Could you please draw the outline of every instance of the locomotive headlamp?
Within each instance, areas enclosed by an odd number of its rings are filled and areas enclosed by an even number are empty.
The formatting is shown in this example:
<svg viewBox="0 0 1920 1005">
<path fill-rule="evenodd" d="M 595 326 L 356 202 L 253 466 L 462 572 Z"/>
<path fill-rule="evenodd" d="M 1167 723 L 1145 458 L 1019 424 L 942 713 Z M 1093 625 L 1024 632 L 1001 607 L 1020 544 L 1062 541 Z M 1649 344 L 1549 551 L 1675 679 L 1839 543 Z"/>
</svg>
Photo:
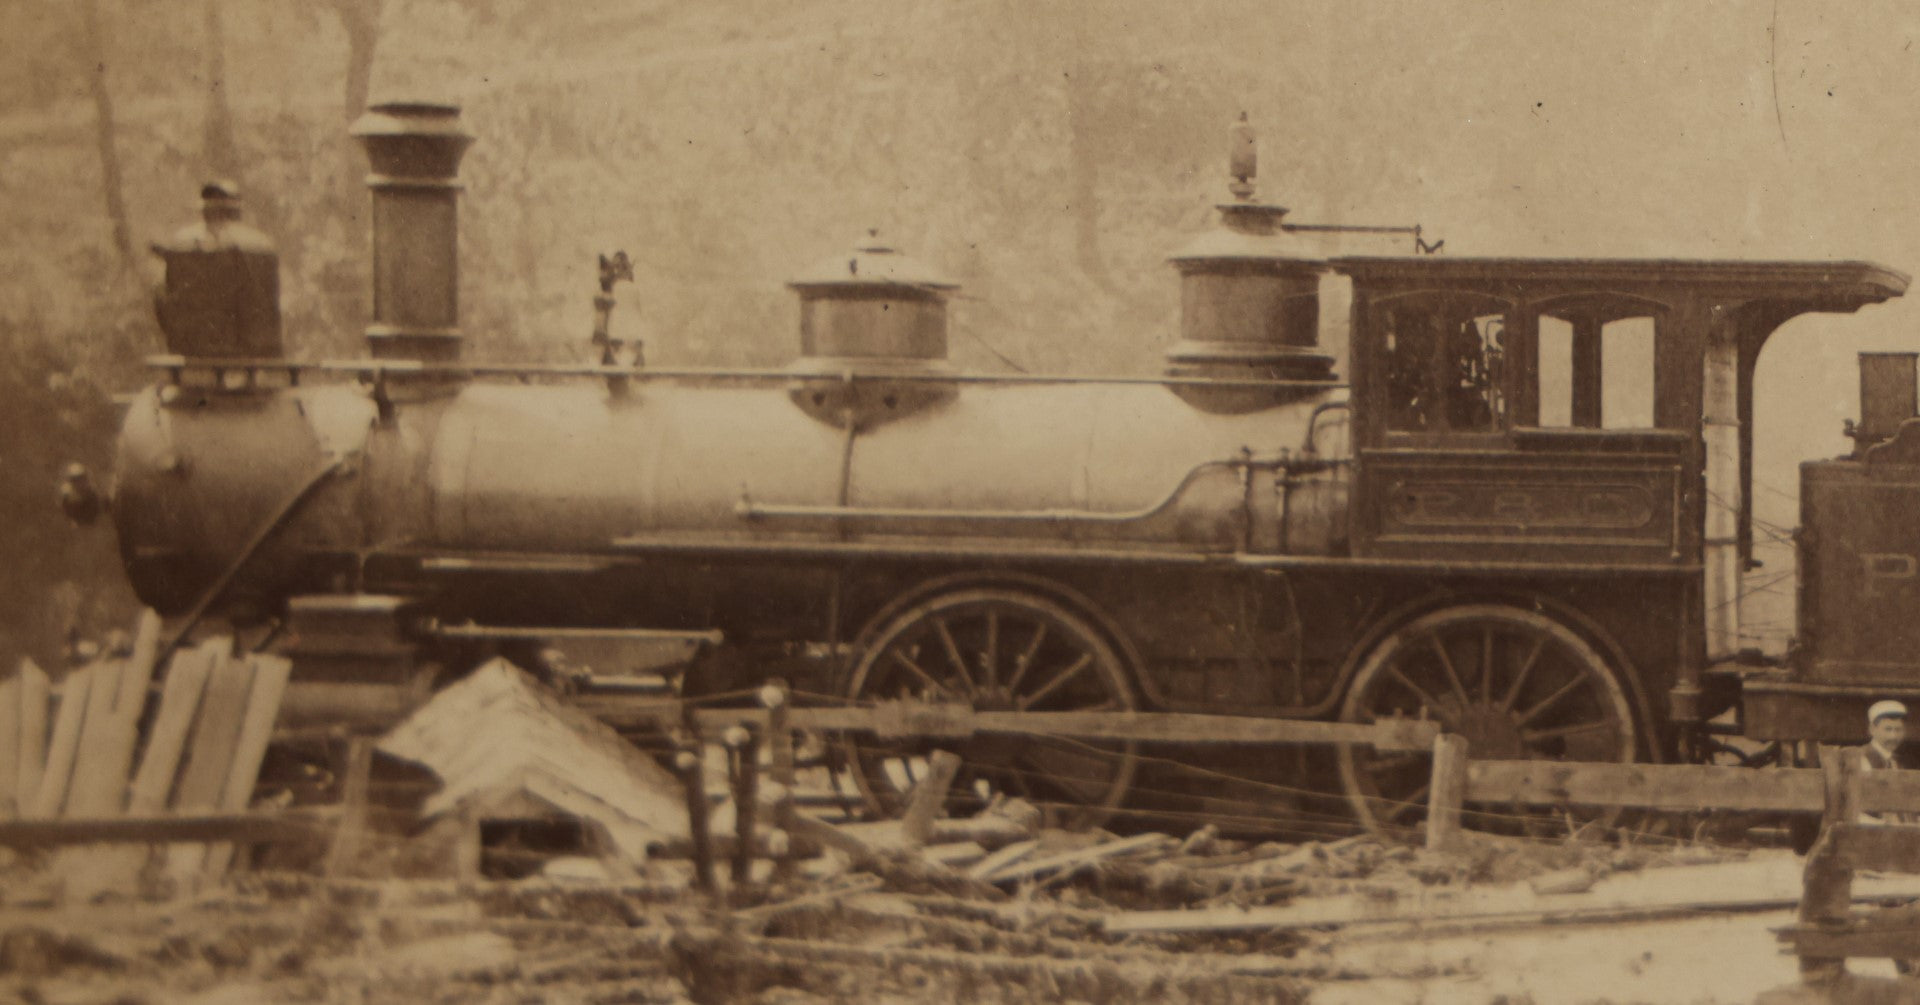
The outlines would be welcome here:
<svg viewBox="0 0 1920 1005">
<path fill-rule="evenodd" d="M 242 222 L 239 187 L 229 180 L 214 180 L 201 187 L 202 221 L 179 230 L 169 241 L 151 246 L 164 263 L 165 279 L 154 300 L 156 315 L 165 337 L 168 352 L 188 359 L 235 358 L 270 359 L 283 355 L 278 282 L 278 254 L 270 238 Z"/>
</svg>

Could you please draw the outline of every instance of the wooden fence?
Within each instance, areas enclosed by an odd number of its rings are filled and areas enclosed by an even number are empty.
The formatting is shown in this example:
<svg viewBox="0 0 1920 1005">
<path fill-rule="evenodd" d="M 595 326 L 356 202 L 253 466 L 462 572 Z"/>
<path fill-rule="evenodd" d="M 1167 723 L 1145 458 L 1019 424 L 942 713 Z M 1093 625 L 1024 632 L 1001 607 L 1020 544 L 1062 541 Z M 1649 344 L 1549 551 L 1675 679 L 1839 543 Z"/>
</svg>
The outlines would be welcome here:
<svg viewBox="0 0 1920 1005">
<path fill-rule="evenodd" d="M 1753 768 L 1720 766 L 1472 760 L 1464 738 L 1444 734 L 1436 738 L 1426 839 L 1430 848 L 1454 841 L 1466 805 L 1540 806 L 1821 813 L 1821 834 L 1808 854 L 1797 924 L 1776 931 L 1798 956 L 1805 983 L 1824 984 L 1843 975 L 1848 957 L 1920 960 L 1920 903 L 1855 914 L 1851 909 L 1855 871 L 1920 873 L 1920 828 L 1901 818 L 1920 823 L 1920 771 L 1862 771 L 1855 750 L 1822 746 L 1819 768 Z"/>
</svg>

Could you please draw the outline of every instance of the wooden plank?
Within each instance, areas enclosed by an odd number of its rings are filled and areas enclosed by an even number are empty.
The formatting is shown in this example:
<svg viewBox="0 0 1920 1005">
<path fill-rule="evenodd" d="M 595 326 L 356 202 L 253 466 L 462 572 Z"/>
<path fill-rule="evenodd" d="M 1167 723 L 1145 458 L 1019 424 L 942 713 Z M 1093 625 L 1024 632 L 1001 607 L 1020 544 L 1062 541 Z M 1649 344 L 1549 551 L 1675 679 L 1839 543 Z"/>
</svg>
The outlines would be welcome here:
<svg viewBox="0 0 1920 1005">
<path fill-rule="evenodd" d="M 291 662 L 283 657 L 256 654 L 249 659 L 253 671 L 245 712 L 230 769 L 217 809 L 228 812 L 239 812 L 248 809 L 273 731 L 291 670 Z M 209 848 L 202 878 L 215 879 L 224 875 L 232 859 L 234 845 L 223 843 Z"/>
<path fill-rule="evenodd" d="M 158 645 L 158 618 L 143 618 L 133 657 L 117 664 L 116 672 L 97 672 L 89 693 L 86 720 L 83 725 L 72 778 L 62 816 L 95 819 L 117 815 L 125 811 L 133 751 L 137 740 L 138 715 L 125 715 L 119 706 L 124 688 L 137 687 L 143 696 L 151 674 L 151 658 Z M 49 868 L 59 878 L 69 899 L 85 903 L 123 878 L 106 870 L 124 849 L 104 847 L 64 849 Z M 141 667 L 132 662 L 144 648 L 149 664 Z"/>
<path fill-rule="evenodd" d="M 931 837 L 936 815 L 943 809 L 948 792 L 962 764 L 961 756 L 945 750 L 935 750 L 930 754 L 927 774 L 917 782 L 909 792 L 906 806 L 900 821 L 901 834 L 908 845 L 917 847 L 926 844 Z"/>
<path fill-rule="evenodd" d="M 204 814 L 0 821 L 0 846 L 20 848 L 102 843 L 157 843 L 222 840 L 248 842 L 263 841 L 306 840 L 325 833 L 331 826 L 332 811 L 292 810 L 274 813 Z"/>
<path fill-rule="evenodd" d="M 161 701 L 129 789 L 126 811 L 132 817 L 149 817 L 166 810 L 188 734 L 199 707 L 209 673 L 226 641 L 217 639 L 198 648 L 177 652 L 168 663 L 163 684 Z M 150 849 L 120 846 L 98 857 L 94 873 L 99 890 L 132 888 L 150 855 Z"/>
<path fill-rule="evenodd" d="M 1920 958 L 1920 925 L 1910 922 L 1898 926 L 1864 925 L 1838 929 L 1822 926 L 1792 926 L 1778 930 L 1780 940 L 1789 943 L 1796 954 L 1804 958 L 1835 960 L 1851 958 Z"/>
<path fill-rule="evenodd" d="M 1441 729 L 1437 722 L 1409 719 L 1362 723 L 1186 713 L 1130 712 L 972 712 L 964 708 L 902 701 L 868 708 L 793 708 L 789 716 L 792 727 L 800 729 L 876 732 L 880 734 L 960 739 L 977 732 L 1072 736 L 1077 738 L 1202 743 L 1247 743 L 1366 744 L 1382 750 L 1428 750 Z M 650 700 L 636 702 L 603 696 L 578 699 L 575 706 L 615 725 L 681 724 L 683 715 L 679 703 Z M 768 715 L 764 709 L 697 709 L 692 719 L 703 733 L 720 731 L 737 724 L 765 727 Z"/>
<path fill-rule="evenodd" d="M 1845 869 L 1908 873 L 1920 873 L 1920 828 L 1897 825 L 1844 824 L 1832 827 L 1837 862 Z"/>
<path fill-rule="evenodd" d="M 1456 842 L 1461 828 L 1461 810 L 1466 789 L 1468 760 L 1468 742 L 1464 736 L 1444 734 L 1434 738 L 1429 805 L 1426 821 L 1425 844 L 1429 850 L 1440 851 Z"/>
<path fill-rule="evenodd" d="M 182 755 L 212 669 L 219 660 L 219 649 L 225 645 L 223 639 L 176 654 L 170 661 L 163 685 L 162 699 L 129 793 L 128 812 L 135 815 L 154 814 L 166 808 L 173 789 Z"/>
<path fill-rule="evenodd" d="M 20 807 L 18 762 L 20 754 L 21 680 L 16 675 L 0 685 L 0 819 L 9 819 L 18 815 Z"/>
<path fill-rule="evenodd" d="M 27 812 L 21 815 L 32 820 L 58 816 L 68 788 L 94 674 L 94 667 L 83 667 L 70 672 L 61 685 L 59 707 L 54 719 L 53 729 L 42 771 Z"/>
<path fill-rule="evenodd" d="M 16 795 L 22 816 L 36 793 L 44 771 L 48 740 L 48 708 L 50 692 L 49 678 L 44 670 L 30 660 L 23 660 L 20 670 L 19 721 Z"/>
<path fill-rule="evenodd" d="M 1128 854 L 1168 842 L 1168 835 L 1147 833 L 1010 865 L 987 877 L 988 881 L 997 884 L 1037 878 L 1051 873 L 1070 872 L 1106 859 Z"/>
<path fill-rule="evenodd" d="M 343 775 L 343 789 L 339 823 L 324 866 L 324 876 L 335 878 L 344 875 L 362 843 L 367 822 L 371 767 L 374 741 L 367 737 L 353 737 L 348 740 Z M 478 842 L 478 827 L 476 820 L 470 834 L 473 841 Z M 477 873 L 477 861 L 472 864 Z"/>
<path fill-rule="evenodd" d="M 1473 761 L 1468 765 L 1467 801 L 1548 805 L 1624 806 L 1681 810 L 1716 809 L 1820 812 L 1824 806 L 1823 784 L 1818 769 L 1745 768 L 1728 766 L 1633 764 L 1526 761 Z M 1868 801 L 1920 804 L 1920 772 L 1887 774 L 1889 782 L 1900 774 L 1915 775 L 1912 784 L 1879 786 Z"/>
<path fill-rule="evenodd" d="M 216 810 L 230 768 L 245 707 L 250 675 L 247 663 L 226 657 L 223 646 L 211 671 L 187 749 L 186 760 L 171 807 L 181 813 L 206 813 Z M 178 844 L 168 849 L 165 874 L 179 892 L 194 890 L 207 853 L 204 844 Z"/>
<path fill-rule="evenodd" d="M 150 609 L 143 609 L 136 624 L 131 653 L 117 691 L 114 703 L 114 714 L 118 720 L 131 726 L 138 724 L 148 700 L 153 674 L 157 671 L 156 658 L 160 643 L 161 621 L 157 613 Z"/>
<path fill-rule="evenodd" d="M 97 817 L 123 809 L 127 773 L 124 763 L 117 766 L 112 762 L 113 755 L 123 749 L 117 734 L 122 732 L 114 712 L 118 686 L 127 668 L 124 660 L 108 660 L 96 665 L 89 690 L 67 793 L 60 815 Z M 132 741 L 129 736 L 124 748 L 130 750 Z"/>
<path fill-rule="evenodd" d="M 1007 868 L 1030 855 L 1039 847 L 1039 841 L 1035 839 L 1026 839 L 1006 845 L 965 871 L 970 878 L 986 878 L 997 872 Z"/>
</svg>

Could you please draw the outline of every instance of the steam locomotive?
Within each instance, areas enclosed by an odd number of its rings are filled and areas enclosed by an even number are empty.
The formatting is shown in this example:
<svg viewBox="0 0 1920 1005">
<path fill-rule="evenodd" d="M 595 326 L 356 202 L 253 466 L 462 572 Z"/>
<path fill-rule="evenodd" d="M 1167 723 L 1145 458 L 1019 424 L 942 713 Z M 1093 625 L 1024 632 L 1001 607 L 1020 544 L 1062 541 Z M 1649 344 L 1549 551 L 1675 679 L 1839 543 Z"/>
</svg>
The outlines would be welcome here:
<svg viewBox="0 0 1920 1005">
<path fill-rule="evenodd" d="M 1431 718 L 1468 738 L 1475 757 L 1628 761 L 1699 757 L 1715 730 L 1786 742 L 1853 738 L 1870 699 L 1920 696 L 1916 517 L 1897 505 L 1920 487 L 1913 355 L 1866 357 L 1856 454 L 1803 467 L 1800 634 L 1788 660 L 1769 663 L 1740 653 L 1741 575 L 1752 558 L 1753 370 L 1769 334 L 1803 312 L 1848 312 L 1904 294 L 1909 277 L 1873 263 L 1317 256 L 1283 209 L 1257 198 L 1250 133 L 1235 127 L 1230 192 L 1217 225 L 1175 254 L 1183 326 L 1159 376 L 1095 377 L 962 373 L 946 361 L 948 279 L 875 239 L 798 277 L 800 355 L 788 368 L 752 369 L 486 365 L 464 359 L 455 298 L 457 167 L 470 139 L 451 107 L 385 104 L 355 124 L 372 164 L 373 308 L 365 360 L 293 363 L 281 352 L 272 249 L 211 189 L 206 223 L 169 245 L 161 314 L 170 353 L 127 413 L 107 505 L 140 598 L 189 624 L 209 615 L 277 625 L 296 666 L 288 717 L 397 716 L 474 646 L 591 635 L 698 640 L 682 689 L 712 695 L 779 673 L 826 701 L 867 702 L 906 697 L 1005 711 L 1158 710 L 1312 719 Z M 958 786 L 1097 812 L 1127 805 L 1141 760 L 1137 743 L 1025 737 L 976 740 Z M 1425 759 L 1341 747 L 1338 776 L 1361 823 L 1387 827 L 1419 816 Z M 867 802 L 882 813 L 898 805 L 925 745 L 855 736 L 839 746 Z M 1608 380 L 1651 381 L 1650 415 L 1610 415 Z M 1623 345 L 1641 345 L 1646 373 L 1620 376 L 1604 363 Z"/>
</svg>

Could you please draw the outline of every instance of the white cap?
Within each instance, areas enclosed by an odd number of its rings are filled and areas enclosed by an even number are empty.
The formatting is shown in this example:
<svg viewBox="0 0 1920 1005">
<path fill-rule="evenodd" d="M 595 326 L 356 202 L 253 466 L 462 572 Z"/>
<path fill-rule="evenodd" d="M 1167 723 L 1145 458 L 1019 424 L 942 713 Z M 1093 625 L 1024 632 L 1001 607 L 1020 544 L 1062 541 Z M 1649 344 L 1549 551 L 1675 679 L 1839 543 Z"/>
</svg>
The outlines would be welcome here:
<svg viewBox="0 0 1920 1005">
<path fill-rule="evenodd" d="M 1883 700 L 1874 703 L 1868 710 L 1868 720 L 1870 725 L 1878 722 L 1881 718 L 1891 716 L 1905 719 L 1908 713 L 1906 706 L 1901 702 L 1894 700 Z"/>
</svg>

